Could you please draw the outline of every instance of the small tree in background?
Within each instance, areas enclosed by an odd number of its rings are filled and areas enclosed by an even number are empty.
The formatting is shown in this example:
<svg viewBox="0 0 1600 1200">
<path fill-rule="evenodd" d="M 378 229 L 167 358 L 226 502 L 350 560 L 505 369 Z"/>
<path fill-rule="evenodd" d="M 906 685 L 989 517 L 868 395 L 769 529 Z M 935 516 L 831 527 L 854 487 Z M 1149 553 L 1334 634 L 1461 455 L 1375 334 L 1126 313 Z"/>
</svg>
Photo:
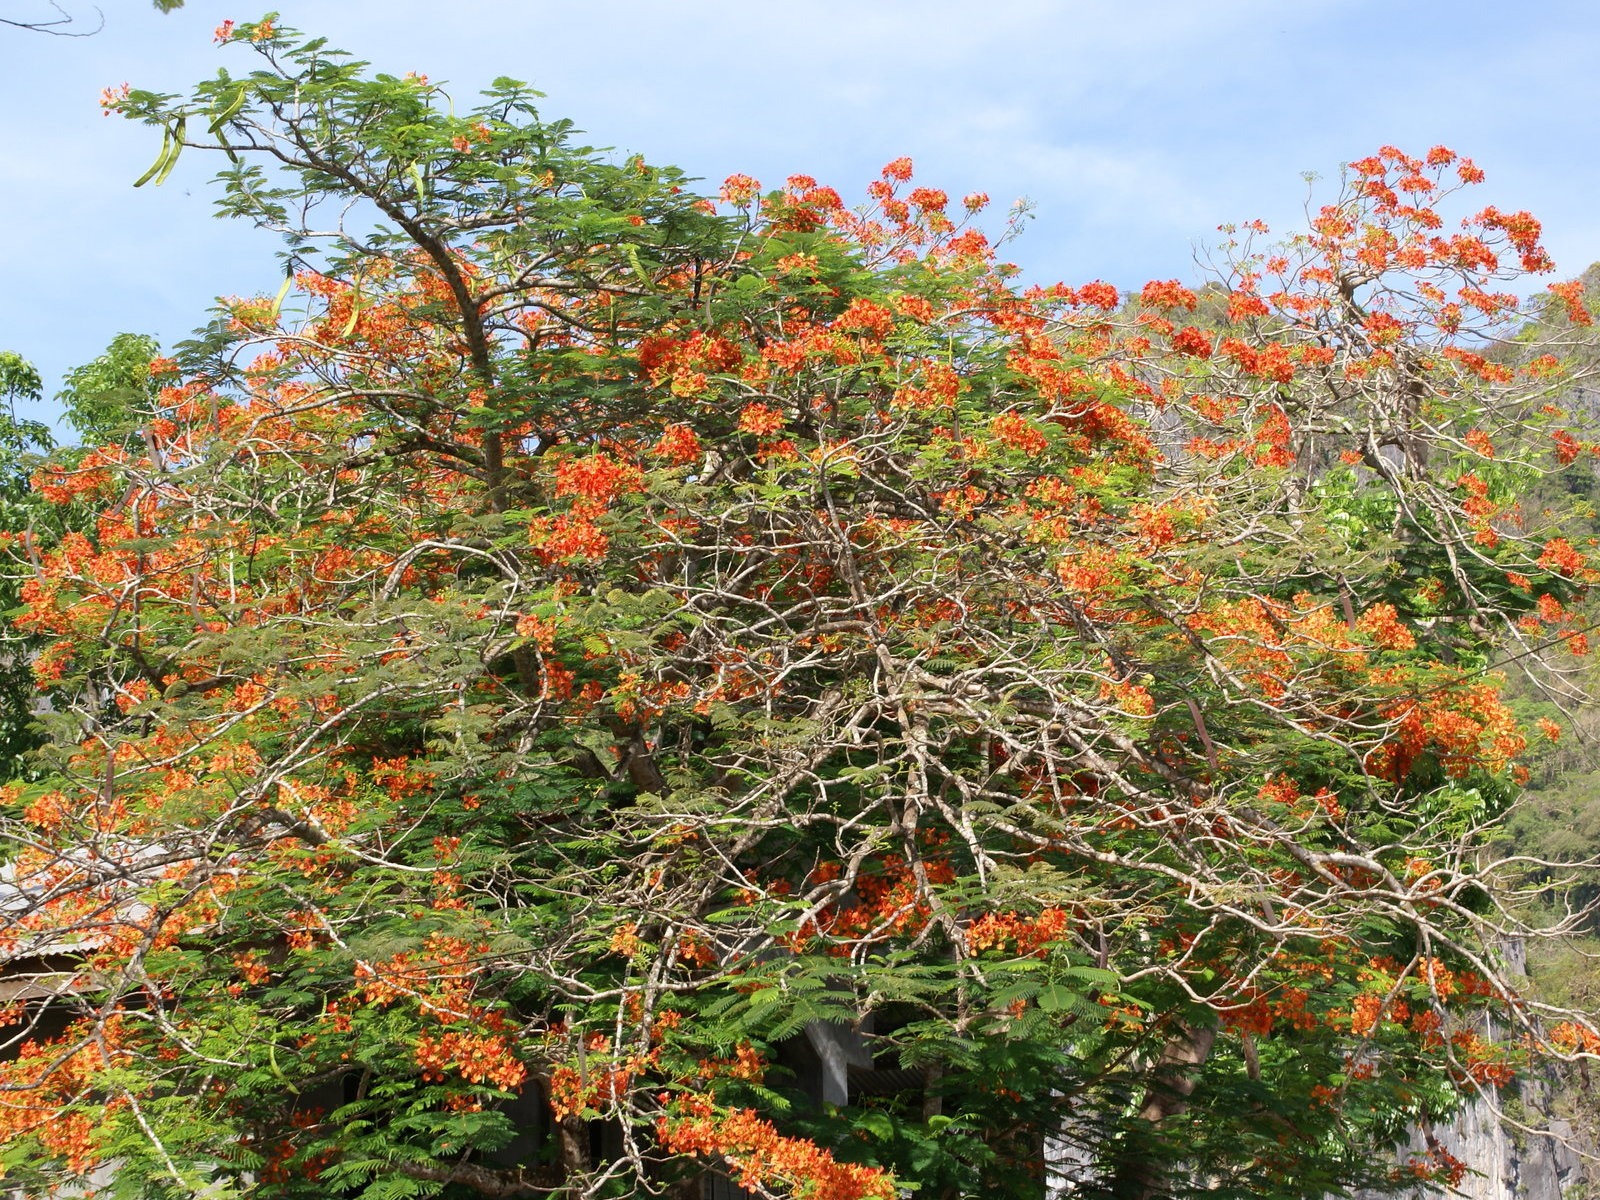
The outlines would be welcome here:
<svg viewBox="0 0 1600 1200">
<path fill-rule="evenodd" d="M 43 398 L 42 383 L 34 367 L 15 352 L 0 353 L 0 393 L 6 397 L 7 414 L 0 418 L 0 541 L 14 552 L 14 559 L 0 580 L 0 611 L 15 614 L 21 606 L 24 583 L 41 576 L 43 557 L 69 531 L 91 528 L 98 513 L 93 507 L 48 499 L 30 486 L 30 475 L 45 453 L 53 451 L 57 466 L 76 465 L 102 441 L 132 438 L 135 445 L 141 442 L 139 428 L 156 394 L 149 381 L 148 365 L 157 350 L 153 338 L 121 333 L 99 358 L 71 372 L 59 397 L 66 420 L 90 446 L 57 447 L 50 428 L 40 422 L 16 416 L 18 401 L 37 406 Z M 48 634 L 8 628 L 0 652 L 0 773 L 6 779 L 37 776 L 37 767 L 29 753 L 41 744 L 38 712 L 50 706 L 49 688 L 40 691 L 32 660 L 50 640 Z"/>
<path fill-rule="evenodd" d="M 27 459 L 54 446 L 46 426 L 17 415 L 17 403 L 36 403 L 42 397 L 42 381 L 33 366 L 15 352 L 0 352 L 0 396 L 4 397 L 5 412 L 0 415 L 0 529 L 12 536 L 28 529 L 34 515 L 29 486 Z M 37 740 L 31 729 L 32 714 L 37 701 L 27 645 L 13 640 L 9 645 L 0 645 L 0 762 L 16 765 Z M 0 608 L 9 612 L 20 606 L 20 577 L 0 578 Z"/>
<path fill-rule="evenodd" d="M 47 782 L 8 792 L 12 961 L 48 953 L 71 963 L 52 1003 L 17 1007 L 0 1102 L 6 1161 L 19 1185 L 56 1183 L 111 1160 L 131 1194 L 695 1195 L 708 1168 L 760 1194 L 846 1198 L 1038 1192 L 1047 1155 L 1089 1195 L 1294 1196 L 1458 1175 L 1447 1154 L 1385 1164 L 1373 1151 L 1545 1053 L 1593 1050 L 1593 1026 L 1552 1023 L 1518 996 L 1495 948 L 1514 933 L 1519 864 L 1488 861 L 1483 836 L 1511 802 L 1527 737 L 1498 695 L 1495 657 L 1583 654 L 1578 604 L 1593 568 L 1554 517 L 1517 510 L 1519 491 L 1584 450 L 1556 408 L 1561 345 L 1520 357 L 1488 353 L 1518 311 L 1510 280 L 1549 268 L 1533 218 L 1486 207 L 1451 225 L 1441 213 L 1480 172 L 1447 150 L 1363 159 L 1305 233 L 1258 252 L 1264 228 L 1238 230 L 1211 285 L 1021 287 L 962 205 L 890 163 L 860 210 L 801 175 L 774 192 L 738 176 L 707 200 L 676 172 L 586 149 L 508 79 L 462 116 L 427 79 L 383 76 L 266 21 L 224 31 L 263 61 L 181 99 L 134 91 L 117 107 L 165 132 L 156 178 L 189 146 L 224 153 L 223 210 L 285 233 L 289 278 L 278 298 L 233 302 L 222 329 L 153 368 L 162 386 L 139 436 L 39 473 L 38 494 L 100 513 L 43 559 L 17 627 L 52 639 L 33 672 L 76 704 L 58 720 Z M 804 1089 L 807 1032 L 855 1050 L 847 1106 Z M 1587 324 L 1579 292 L 1557 286 L 1562 311 Z"/>
</svg>

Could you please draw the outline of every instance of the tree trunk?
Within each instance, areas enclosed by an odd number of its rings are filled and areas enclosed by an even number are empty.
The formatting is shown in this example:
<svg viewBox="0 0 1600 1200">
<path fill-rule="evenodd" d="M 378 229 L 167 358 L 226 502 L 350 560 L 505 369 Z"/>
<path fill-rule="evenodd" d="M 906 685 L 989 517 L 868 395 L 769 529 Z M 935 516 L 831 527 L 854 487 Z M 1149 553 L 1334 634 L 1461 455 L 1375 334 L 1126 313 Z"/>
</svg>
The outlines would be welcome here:
<svg viewBox="0 0 1600 1200">
<path fill-rule="evenodd" d="M 1194 1070 L 1205 1062 L 1214 1047 L 1217 1031 L 1214 1026 L 1197 1029 L 1185 1026 L 1167 1043 L 1151 1069 L 1144 1103 L 1139 1112 L 1140 1119 L 1153 1126 L 1186 1110 L 1195 1087 Z M 1119 1200 L 1156 1200 L 1164 1194 L 1167 1180 L 1167 1164 L 1146 1145 L 1141 1131 L 1136 1130 L 1127 1147 L 1114 1163 L 1110 1191 Z"/>
<path fill-rule="evenodd" d="M 559 1119 L 555 1124 L 563 1178 L 570 1184 L 565 1193 L 573 1198 L 581 1195 L 581 1188 L 572 1183 L 587 1174 L 592 1167 L 588 1123 L 577 1116 L 568 1116 Z"/>
</svg>

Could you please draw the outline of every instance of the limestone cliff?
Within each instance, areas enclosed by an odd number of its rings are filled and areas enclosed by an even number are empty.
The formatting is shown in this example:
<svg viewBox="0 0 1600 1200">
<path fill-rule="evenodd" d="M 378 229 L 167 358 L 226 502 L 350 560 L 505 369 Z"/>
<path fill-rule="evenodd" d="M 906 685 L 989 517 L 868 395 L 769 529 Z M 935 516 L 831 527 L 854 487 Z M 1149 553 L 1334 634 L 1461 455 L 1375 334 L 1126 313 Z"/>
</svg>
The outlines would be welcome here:
<svg viewBox="0 0 1600 1200">
<path fill-rule="evenodd" d="M 1470 1200 L 1587 1200 L 1600 1194 L 1600 1174 L 1579 1150 L 1594 1153 L 1568 1120 L 1552 1115 L 1554 1106 L 1548 1086 L 1539 1082 L 1523 1083 L 1519 1095 L 1508 1097 L 1506 1119 L 1489 1104 L 1479 1099 L 1469 1103 L 1450 1124 L 1436 1125 L 1431 1132 L 1436 1144 L 1462 1162 L 1469 1172 L 1455 1193 Z M 1420 1129 L 1413 1134 L 1411 1148 L 1419 1153 L 1428 1149 L 1428 1135 Z M 1379 1200 L 1378 1194 L 1361 1194 L 1357 1200 Z"/>
</svg>

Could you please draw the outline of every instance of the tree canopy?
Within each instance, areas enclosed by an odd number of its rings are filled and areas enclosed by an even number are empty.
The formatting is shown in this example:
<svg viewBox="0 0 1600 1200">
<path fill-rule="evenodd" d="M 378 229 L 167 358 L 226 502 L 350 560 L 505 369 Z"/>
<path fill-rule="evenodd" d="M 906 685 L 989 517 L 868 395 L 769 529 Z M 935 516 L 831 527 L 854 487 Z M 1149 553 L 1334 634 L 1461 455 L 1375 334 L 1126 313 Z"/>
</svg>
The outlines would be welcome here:
<svg viewBox="0 0 1600 1200">
<path fill-rule="evenodd" d="M 1400 1161 L 1376 1153 L 1471 1090 L 1501 1087 L 1536 1056 L 1600 1049 L 1593 1025 L 1519 997 L 1499 946 L 1523 929 L 1524 864 L 1485 853 L 1533 737 L 1500 692 L 1506 662 L 1533 669 L 1553 703 L 1588 646 L 1581 600 L 1596 571 L 1562 512 L 1528 510 L 1519 498 L 1590 449 L 1560 405 L 1564 357 L 1589 336 L 1582 289 L 1557 283 L 1531 314 L 1513 289 L 1551 266 L 1531 215 L 1466 203 L 1482 172 L 1444 147 L 1357 160 L 1304 230 L 1277 241 L 1257 222 L 1228 231 L 1210 281 L 1026 286 L 983 229 L 984 195 L 953 202 L 896 159 L 855 206 L 805 175 L 770 190 L 741 175 L 704 197 L 678 171 L 589 148 L 523 84 L 503 78 L 468 112 L 425 77 L 390 77 L 267 20 L 218 31 L 259 65 L 175 97 L 134 90 L 111 104 L 163 134 L 156 181 L 188 147 L 220 158 L 220 211 L 284 234 L 283 290 L 230 302 L 211 329 L 143 373 L 141 343 L 76 379 L 89 447 L 40 470 L 33 494 L 94 515 L 29 561 L 15 628 L 43 645 L 30 670 L 54 703 L 35 781 L 5 791 L 4 956 L 39 981 L 6 1012 L 15 1059 L 0 1065 L 0 1158 L 19 1187 L 59 1184 L 111 1162 L 124 1195 L 697 1195 L 709 1169 L 760 1195 L 842 1199 L 1042 1194 L 1046 1166 L 1086 1196 L 1296 1196 L 1460 1175 L 1442 1150 Z M 807 1086 L 808 1061 L 836 1051 L 846 1094 Z"/>
</svg>

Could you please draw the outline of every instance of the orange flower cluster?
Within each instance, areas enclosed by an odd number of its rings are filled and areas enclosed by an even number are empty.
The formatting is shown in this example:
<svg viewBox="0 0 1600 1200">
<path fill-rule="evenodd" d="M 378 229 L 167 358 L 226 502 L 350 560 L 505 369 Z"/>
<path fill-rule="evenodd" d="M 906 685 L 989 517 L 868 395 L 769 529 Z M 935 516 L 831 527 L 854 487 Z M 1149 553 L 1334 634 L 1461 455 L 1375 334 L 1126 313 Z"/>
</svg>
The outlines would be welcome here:
<svg viewBox="0 0 1600 1200">
<path fill-rule="evenodd" d="M 1289 815 L 1298 820 L 1304 820 L 1319 809 L 1334 821 L 1343 818 L 1344 811 L 1338 797 L 1327 788 L 1322 788 L 1312 797 L 1304 797 L 1298 785 L 1289 777 L 1280 775 L 1266 780 L 1258 790 L 1257 797 L 1263 804 L 1286 809 Z"/>
<path fill-rule="evenodd" d="M 374 757 L 372 764 L 371 777 L 393 800 L 400 802 L 427 792 L 434 784 L 435 778 L 434 773 L 426 769 L 412 767 L 409 758 L 401 757 L 386 760 Z"/>
<path fill-rule="evenodd" d="M 726 203 L 740 207 L 748 205 L 760 194 L 760 182 L 745 174 L 735 174 L 727 177 L 720 190 L 721 199 Z"/>
<path fill-rule="evenodd" d="M 1043 957 L 1051 944 L 1060 940 L 1067 932 L 1069 920 L 1067 912 L 1059 907 L 1049 907 L 1032 917 L 1013 912 L 985 914 L 968 926 L 966 933 L 967 949 L 975 954 L 991 949 L 1014 946 L 1017 954 Z"/>
<path fill-rule="evenodd" d="M 1382 603 L 1369 608 L 1358 621 L 1357 628 L 1381 649 L 1402 651 L 1414 649 L 1416 645 L 1415 637 L 1402 621 L 1393 605 Z"/>
<path fill-rule="evenodd" d="M 894 393 L 894 403 L 898 406 L 903 406 L 921 410 L 937 407 L 947 407 L 955 402 L 959 392 L 960 380 L 956 372 L 947 365 L 934 361 L 918 364 L 922 383 L 906 382 L 899 386 Z"/>
<path fill-rule="evenodd" d="M 0 1088 L 5 1089 L 5 1101 L 0 1104 L 0 1144 L 33 1136 L 47 1153 L 61 1157 L 73 1173 L 87 1174 L 102 1162 L 101 1136 L 125 1100 L 97 1098 L 91 1093 L 98 1076 L 107 1069 L 126 1066 L 132 1056 L 125 1042 L 121 1017 L 114 1017 L 97 1031 L 86 1022 L 75 1023 L 58 1038 L 25 1041 L 16 1059 L 0 1065 Z"/>
<path fill-rule="evenodd" d="M 1013 411 L 996 416 L 991 423 L 990 431 L 993 437 L 1003 445 L 1031 456 L 1042 455 L 1049 447 L 1048 438 L 1035 426 Z"/>
<path fill-rule="evenodd" d="M 744 407 L 740 415 L 738 427 L 741 431 L 760 436 L 769 436 L 783 429 L 785 421 L 782 411 L 759 402 L 752 402 Z"/>
<path fill-rule="evenodd" d="M 880 1168 L 842 1163 L 812 1142 L 779 1134 L 775 1127 L 747 1108 L 720 1112 L 703 1096 L 679 1096 L 657 1123 L 658 1137 L 669 1152 L 724 1160 L 734 1170 L 737 1183 L 749 1189 L 781 1188 L 807 1200 L 894 1200 L 896 1193 L 891 1178 Z"/>
<path fill-rule="evenodd" d="M 857 904 L 833 910 L 822 924 L 823 930 L 843 943 L 835 951 L 846 954 L 851 943 L 876 940 L 913 933 L 925 927 L 931 913 L 912 865 L 899 855 L 885 855 L 878 862 L 878 870 L 863 872 L 856 881 Z M 929 884 L 949 883 L 954 877 L 954 868 L 946 861 L 935 859 L 923 864 Z"/>
<path fill-rule="evenodd" d="M 554 517 L 536 517 L 529 524 L 528 542 L 544 563 L 567 563 L 604 558 L 609 547 L 609 539 L 589 516 L 575 512 Z"/>
<path fill-rule="evenodd" d="M 1546 543 L 1538 560 L 1538 565 L 1547 569 L 1571 578 L 1584 578 L 1589 574 L 1584 556 L 1578 551 L 1565 538 L 1554 538 Z"/>
<path fill-rule="evenodd" d="M 1562 1021 L 1553 1026 L 1549 1035 L 1551 1043 L 1564 1053 L 1593 1055 L 1600 1056 L 1600 1032 L 1589 1026 L 1570 1021 Z"/>
<path fill-rule="evenodd" d="M 1140 300 L 1142 304 L 1152 307 L 1163 308 L 1176 308 L 1191 312 L 1197 307 L 1198 299 L 1192 290 L 1184 286 L 1176 279 L 1164 281 L 1152 281 L 1145 284 L 1140 293 Z"/>
<path fill-rule="evenodd" d="M 1504 1088 L 1516 1078 L 1516 1069 L 1508 1059 L 1506 1048 L 1489 1042 L 1472 1030 L 1461 1030 L 1452 1036 L 1451 1043 L 1456 1053 L 1466 1057 L 1464 1076 L 1476 1084 Z"/>
<path fill-rule="evenodd" d="M 1439 1145 L 1433 1143 L 1424 1154 L 1413 1155 L 1407 1167 L 1403 1169 L 1396 1169 L 1391 1173 L 1393 1182 L 1400 1184 L 1412 1181 L 1426 1181 L 1445 1184 L 1452 1188 L 1458 1187 L 1466 1177 L 1468 1170 L 1466 1164 Z"/>
<path fill-rule="evenodd" d="M 420 1035 L 415 1046 L 415 1058 L 425 1080 L 443 1081 L 452 1071 L 471 1083 L 489 1083 L 505 1091 L 518 1091 L 527 1079 L 527 1068 L 517 1057 L 507 1038 L 498 1034 L 480 1035 L 451 1030 L 436 1038 L 427 1034 Z"/>
<path fill-rule="evenodd" d="M 1386 1010 L 1384 996 L 1368 992 L 1359 994 L 1352 1000 L 1351 1031 L 1358 1036 L 1367 1036 L 1373 1033 Z M 1410 1013 L 1402 1001 L 1397 1001 L 1387 1008 L 1391 1020 L 1403 1022 Z"/>
<path fill-rule="evenodd" d="M 1255 444 L 1253 459 L 1258 466 L 1281 468 L 1292 466 L 1297 459 L 1293 449 L 1293 432 L 1287 416 L 1281 408 L 1274 407 L 1254 432 Z"/>
<path fill-rule="evenodd" d="M 862 297 L 852 300 L 846 311 L 833 321 L 833 328 L 843 331 L 859 333 L 870 338 L 881 340 L 888 337 L 894 331 L 894 315 L 890 310 L 875 302 Z"/>
<path fill-rule="evenodd" d="M 684 424 L 671 424 L 663 433 L 655 448 L 655 453 L 675 465 L 681 466 L 698 462 L 703 454 L 703 449 L 696 434 L 692 428 Z"/>
<path fill-rule="evenodd" d="M 1503 771 L 1525 750 L 1528 742 L 1493 684 L 1478 684 L 1446 689 L 1415 699 L 1403 700 L 1386 706 L 1384 714 L 1392 724 L 1392 731 L 1384 743 L 1368 755 L 1368 767 L 1376 773 L 1395 781 L 1402 780 L 1422 753 L 1433 753 L 1450 776 L 1460 779 L 1475 768 Z"/>
<path fill-rule="evenodd" d="M 559 1120 L 574 1116 L 589 1110 L 600 1110 L 627 1097 L 638 1075 L 650 1065 L 650 1057 L 633 1056 L 621 1061 L 611 1055 L 611 1039 L 605 1035 L 596 1033 L 586 1036 L 576 1060 L 557 1065 L 551 1071 L 549 1086 L 549 1101 L 553 1112 Z"/>
<path fill-rule="evenodd" d="M 34 490 L 51 504 L 69 504 L 80 499 L 104 495 L 113 482 L 113 470 L 125 457 L 119 450 L 108 447 L 87 453 L 71 469 L 48 467 L 35 473 L 31 482 Z"/>
<path fill-rule="evenodd" d="M 746 1082 L 762 1082 L 767 1070 L 767 1060 L 747 1042 L 742 1042 L 736 1048 L 734 1058 L 712 1058 L 700 1060 L 698 1078 L 704 1082 L 723 1076 Z"/>
<path fill-rule="evenodd" d="M 376 963 L 358 962 L 355 973 L 358 991 L 349 1001 L 385 1007 L 402 1002 L 414 1004 L 420 1016 L 443 1027 L 441 1033 L 420 1032 L 413 1046 L 413 1056 L 425 1080 L 441 1081 L 453 1074 L 472 1084 L 488 1084 L 510 1092 L 520 1089 L 527 1079 L 527 1069 L 516 1051 L 516 1031 L 499 1008 L 476 998 L 479 984 L 491 969 L 487 946 L 438 933 L 429 935 L 420 952 L 406 951 Z M 341 1004 L 331 1015 L 335 1029 L 348 1019 Z M 434 849 L 443 856 L 455 848 L 440 839 Z"/>
<path fill-rule="evenodd" d="M 636 464 L 621 461 L 603 451 L 583 456 L 562 458 L 556 467 L 554 475 L 555 494 L 562 497 L 575 496 L 595 503 L 607 503 L 616 496 L 642 489 L 642 473 Z"/>
</svg>

